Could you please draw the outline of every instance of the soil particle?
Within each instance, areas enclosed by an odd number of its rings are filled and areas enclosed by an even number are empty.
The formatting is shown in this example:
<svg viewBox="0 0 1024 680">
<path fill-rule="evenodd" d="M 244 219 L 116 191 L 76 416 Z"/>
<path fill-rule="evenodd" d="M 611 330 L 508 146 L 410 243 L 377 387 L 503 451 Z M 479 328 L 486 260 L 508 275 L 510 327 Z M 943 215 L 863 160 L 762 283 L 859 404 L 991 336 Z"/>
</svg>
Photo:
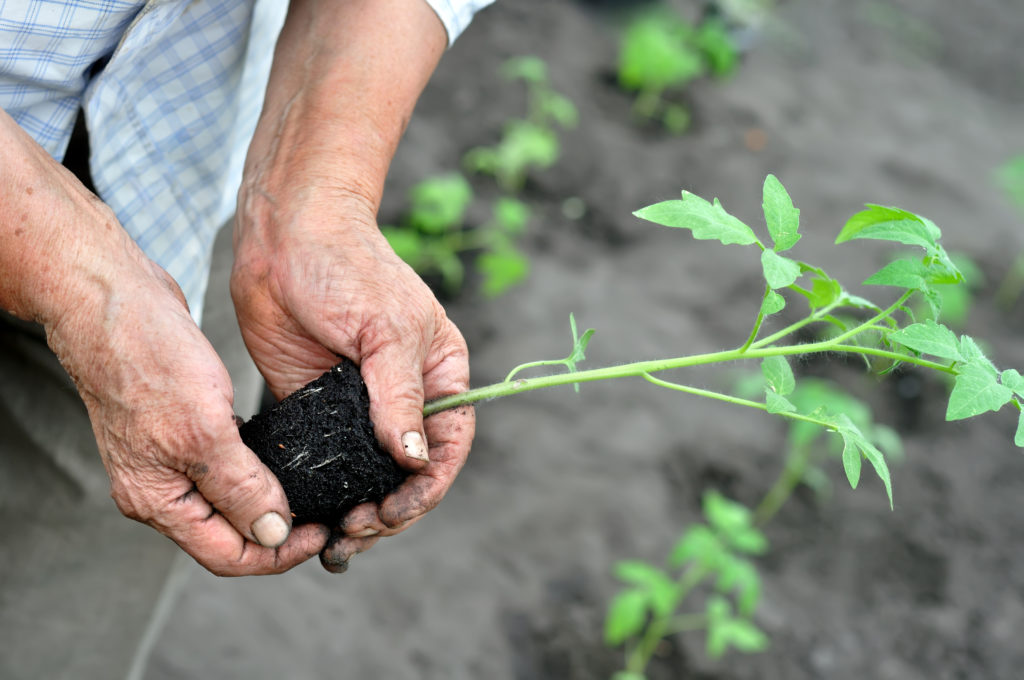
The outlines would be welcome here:
<svg viewBox="0 0 1024 680">
<path fill-rule="evenodd" d="M 353 507 L 367 501 L 378 502 L 400 484 L 406 475 L 376 440 L 369 416 L 369 400 L 366 387 L 355 364 L 345 358 L 338 365 L 268 410 L 257 415 L 239 428 L 242 439 L 272 471 L 283 486 L 296 524 L 320 522 L 333 526 Z"/>
</svg>

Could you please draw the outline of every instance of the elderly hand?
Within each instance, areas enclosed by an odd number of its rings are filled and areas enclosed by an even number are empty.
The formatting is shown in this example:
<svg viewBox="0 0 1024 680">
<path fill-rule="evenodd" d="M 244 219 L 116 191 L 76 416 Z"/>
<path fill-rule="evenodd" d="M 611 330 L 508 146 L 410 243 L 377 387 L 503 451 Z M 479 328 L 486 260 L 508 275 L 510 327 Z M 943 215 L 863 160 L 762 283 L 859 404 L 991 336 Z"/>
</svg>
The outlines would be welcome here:
<svg viewBox="0 0 1024 680">
<path fill-rule="evenodd" d="M 121 227 L 111 210 L 55 161 L 0 110 L 0 196 L 4 197 L 0 233 L 4 246 L 0 251 L 0 304 L 21 318 L 42 322 L 51 347 L 74 380 L 88 410 L 102 460 L 111 479 L 112 495 L 121 512 L 166 534 L 209 570 L 220 575 L 281 572 L 320 552 L 328 537 L 324 527 L 303 527 L 291 533 L 287 502 L 276 478 L 241 442 L 232 414 L 232 388 L 226 370 L 188 312 L 181 291 L 167 273 L 149 260 Z"/>
<path fill-rule="evenodd" d="M 326 569 L 342 572 L 350 556 L 367 548 L 380 537 L 397 533 L 438 504 L 466 459 L 475 426 L 471 408 L 421 419 L 424 400 L 468 389 L 468 363 L 465 343 L 432 294 L 412 270 L 397 257 L 377 229 L 376 216 L 389 164 L 417 99 L 444 50 L 447 35 L 436 15 L 423 0 L 293 0 L 277 45 L 264 108 L 248 155 L 238 205 L 232 290 L 244 340 L 275 395 L 280 398 L 319 376 L 343 355 L 359 364 L 371 400 L 370 414 L 378 438 L 398 463 L 413 474 L 379 505 L 365 504 L 351 510 L 320 557 Z"/>
<path fill-rule="evenodd" d="M 326 569 L 343 572 L 349 558 L 373 544 L 380 537 L 398 533 L 439 503 L 465 461 L 475 429 L 472 409 L 442 413 L 423 421 L 423 400 L 468 390 L 468 358 L 464 340 L 422 280 L 396 256 L 378 230 L 369 205 L 344 192 L 305 190 L 268 194 L 265 187 L 254 193 L 249 183 L 243 189 L 236 229 L 236 258 L 231 287 L 244 340 L 275 396 L 281 398 L 319 376 L 343 355 L 359 364 L 370 395 L 370 414 L 379 440 L 401 466 L 413 474 L 379 505 L 367 503 L 352 510 L 321 557 Z"/>
</svg>

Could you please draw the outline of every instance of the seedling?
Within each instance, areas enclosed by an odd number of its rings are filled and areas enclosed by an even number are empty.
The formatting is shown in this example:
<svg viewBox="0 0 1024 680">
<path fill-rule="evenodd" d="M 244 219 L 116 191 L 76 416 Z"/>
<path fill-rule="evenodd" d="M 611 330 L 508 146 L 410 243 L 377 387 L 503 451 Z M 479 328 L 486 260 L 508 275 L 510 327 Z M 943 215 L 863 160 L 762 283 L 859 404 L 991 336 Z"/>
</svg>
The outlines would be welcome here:
<svg viewBox="0 0 1024 680">
<path fill-rule="evenodd" d="M 464 155 L 463 164 L 468 171 L 492 175 L 503 190 L 509 193 L 519 193 L 523 188 L 530 171 L 551 168 L 559 159 L 561 151 L 558 129 L 572 129 L 578 123 L 578 113 L 574 103 L 551 86 L 546 63 L 538 57 L 524 56 L 511 59 L 502 64 L 501 74 L 505 79 L 524 82 L 527 92 L 527 109 L 525 117 L 510 120 L 505 123 L 502 139 L 495 145 L 473 148 Z"/>
<path fill-rule="evenodd" d="M 640 120 L 659 120 L 671 133 L 682 133 L 689 127 L 691 116 L 689 110 L 682 104 L 666 100 L 666 94 L 682 91 L 692 81 L 710 73 L 717 77 L 725 77 L 733 72 L 738 62 L 738 50 L 723 23 L 717 19 L 709 19 L 696 27 L 678 15 L 665 11 L 640 15 L 630 23 L 623 34 L 619 54 L 618 81 L 621 88 L 636 95 L 633 108 L 634 115 Z"/>
<path fill-rule="evenodd" d="M 454 294 L 461 290 L 465 277 L 464 256 L 472 255 L 477 271 L 482 275 L 481 290 L 487 296 L 497 296 L 523 279 L 529 272 L 529 260 L 515 247 L 515 240 L 523 233 L 530 218 L 530 209 L 515 198 L 501 197 L 492 205 L 492 218 L 482 226 L 468 227 L 465 223 L 466 212 L 473 200 L 472 188 L 462 175 L 453 173 L 427 179 L 414 186 L 410 193 L 410 207 L 399 226 L 383 226 L 381 230 L 397 254 L 423 276 L 438 275 L 446 292 Z"/>
<path fill-rule="evenodd" d="M 861 459 L 867 459 L 884 483 L 891 502 L 891 485 L 884 456 L 847 415 L 831 413 L 826 405 L 805 414 L 787 398 L 797 386 L 787 357 L 824 353 L 858 355 L 883 365 L 877 370 L 889 371 L 906 364 L 953 377 L 954 383 L 946 413 L 947 420 L 957 420 L 1001 409 L 1008 404 L 1020 411 L 1024 395 L 1024 380 L 1015 369 L 999 371 L 971 336 L 960 335 L 937 321 L 942 299 L 935 286 L 963 282 L 963 276 L 939 242 L 941 230 L 929 219 L 902 209 L 871 204 L 848 220 L 836 239 L 837 244 L 863 239 L 877 239 L 921 248 L 923 255 L 895 260 L 865 279 L 864 284 L 898 289 L 900 293 L 886 308 L 850 293 L 821 268 L 783 255 L 799 241 L 799 213 L 780 181 L 770 174 L 764 182 L 763 206 L 771 247 L 762 242 L 750 227 L 727 212 L 716 198 L 712 203 L 684 190 L 681 200 L 664 201 L 635 212 L 638 217 L 665 226 L 689 230 L 695 239 L 757 247 L 765 285 L 750 334 L 735 349 L 663 359 L 634 362 L 582 371 L 576 366 L 592 336 L 590 332 L 574 338 L 573 358 L 565 373 L 527 378 L 515 377 L 535 361 L 514 368 L 503 382 L 434 400 L 425 405 L 425 416 L 454 407 L 545 388 L 626 377 L 640 377 L 661 387 L 773 413 L 788 419 L 815 423 L 840 436 L 844 443 L 843 462 L 852 486 L 859 480 Z M 763 402 L 660 379 L 656 373 L 701 365 L 722 364 L 751 359 L 760 360 L 768 382 Z M 784 309 L 789 301 L 783 294 L 804 299 L 810 308 L 806 316 L 762 337 L 764 321 Z M 831 336 L 809 343 L 793 342 L 794 334 L 810 326 L 831 327 Z M 935 317 L 916 323 L 907 302 L 919 295 Z M 1015 443 L 1024 447 L 1024 416 Z M 839 316 L 845 311 L 853 321 Z"/>
<path fill-rule="evenodd" d="M 727 212 L 716 198 L 712 203 L 685 191 L 681 199 L 658 203 L 635 213 L 638 217 L 668 227 L 689 230 L 695 239 L 756 247 L 765 283 L 750 333 L 734 349 L 584 370 L 579 369 L 594 330 L 580 334 L 571 315 L 572 350 L 565 359 L 527 362 L 516 367 L 499 383 L 434 400 L 425 405 L 425 416 L 454 407 L 550 387 L 636 376 L 660 387 L 762 411 L 787 419 L 791 424 L 790 455 L 779 479 L 755 512 L 713 493 L 704 498 L 705 523 L 689 528 L 669 558 L 669 571 L 636 560 L 618 565 L 617 575 L 629 585 L 611 604 L 604 634 L 609 644 L 630 643 L 625 668 L 617 680 L 640 679 L 657 644 L 665 636 L 689 630 L 705 630 L 708 655 L 719 656 L 731 647 L 748 653 L 764 648 L 768 640 L 752 621 L 761 585 L 749 556 L 762 553 L 768 546 L 756 526 L 772 517 L 802 481 L 826 489 L 816 471 L 820 459 L 811 444 L 821 432 L 831 433 L 849 485 L 857 488 L 865 459 L 881 481 L 892 509 L 893 485 L 887 460 L 902 454 L 899 439 L 891 429 L 873 423 L 865 406 L 835 387 L 807 379 L 798 382 L 788 358 L 824 353 L 860 356 L 870 370 L 885 374 L 907 367 L 932 371 L 948 378 L 952 384 L 945 419 L 960 420 L 1010 406 L 1021 413 L 1013 443 L 1024 448 L 1024 377 L 1016 369 L 998 370 L 970 335 L 960 335 L 938 321 L 943 303 L 942 287 L 963 282 L 963 274 L 940 243 L 940 229 L 929 219 L 902 209 L 870 204 L 849 219 L 836 238 L 837 244 L 864 239 L 883 240 L 917 248 L 917 255 L 895 260 L 868 277 L 863 283 L 898 291 L 886 307 L 850 293 L 821 268 L 785 255 L 800 240 L 799 213 L 779 179 L 769 174 L 763 186 L 763 208 L 769 239 L 763 242 L 749 226 Z M 758 359 L 763 377 L 763 398 L 753 399 L 659 378 L 664 371 Z M 807 315 L 775 331 L 765 331 L 765 323 L 797 298 L 808 302 Z M 679 613 L 683 600 L 703 584 L 713 585 L 703 610 Z M 527 370 L 560 365 L 565 372 L 526 378 L 519 376 Z M 913 302 L 922 302 L 928 316 L 917 322 L 913 309 Z M 815 341 L 798 342 L 795 334 L 817 330 Z"/>
<path fill-rule="evenodd" d="M 927 218 L 905 210 L 871 204 L 850 218 L 838 234 L 836 244 L 865 239 L 888 241 L 916 248 L 914 256 L 895 260 L 869 276 L 863 283 L 896 290 L 886 307 L 850 293 L 822 269 L 785 254 L 800 241 L 798 210 L 780 181 L 770 174 L 763 184 L 763 208 L 768 236 L 764 242 L 748 225 L 728 213 L 716 198 L 712 203 L 684 190 L 681 199 L 661 202 L 636 212 L 637 217 L 668 227 L 688 230 L 695 239 L 755 247 L 765 284 L 758 297 L 751 332 L 733 349 L 581 370 L 593 329 L 580 334 L 571 315 L 572 348 L 564 359 L 530 361 L 513 368 L 501 382 L 425 403 L 424 416 L 461 406 L 535 390 L 626 377 L 641 378 L 663 388 L 774 414 L 794 424 L 794 444 L 804 445 L 810 436 L 809 425 L 832 434 L 850 487 L 858 486 L 865 459 L 881 481 L 891 509 L 893 505 L 893 486 L 887 459 L 899 454 L 898 439 L 876 425 L 843 394 L 795 377 L 788 358 L 816 354 L 860 356 L 870 370 L 885 374 L 909 367 L 947 377 L 952 384 L 946 409 L 946 420 L 960 420 L 1011 406 L 1020 414 L 1013 443 L 1024 448 L 1024 376 L 1016 369 L 999 370 L 970 335 L 960 335 L 938 321 L 942 298 L 936 287 L 963 282 L 963 274 L 940 244 L 940 229 Z M 780 481 L 755 513 L 712 492 L 703 499 L 706 523 L 689 528 L 670 556 L 670 569 L 682 570 L 676 575 L 634 561 L 617 572 L 631 587 L 613 603 L 605 635 L 613 644 L 637 638 L 620 678 L 640 678 L 658 640 L 677 631 L 705 629 L 709 655 L 720 655 L 730 648 L 756 652 L 767 640 L 752 620 L 761 586 L 749 558 L 768 548 L 757 524 L 770 518 L 799 481 L 806 481 L 812 460 L 789 462 Z M 676 369 L 738 362 L 757 359 L 764 379 L 763 398 L 747 398 L 665 379 L 657 374 Z M 774 331 L 765 329 L 765 323 L 798 298 L 808 303 L 806 315 Z M 705 582 L 715 589 L 699 612 L 676 613 L 684 598 Z M 309 509 L 310 516 L 342 513 L 343 508 L 325 496 Z M 378 497 L 387 493 L 396 482 L 385 473 L 369 485 Z M 526 371 L 561 366 L 562 373 L 520 378 Z M 911 302 L 922 299 L 930 316 L 917 322 Z M 794 335 L 816 329 L 827 329 L 811 342 L 799 342 Z M 323 465 L 304 454 L 303 462 L 311 474 Z M 301 398 L 316 399 L 312 389 Z"/>
<path fill-rule="evenodd" d="M 1012 204 L 1024 215 L 1024 154 L 1010 160 L 996 171 L 996 181 Z M 1004 309 L 1009 309 L 1014 305 L 1024 291 L 1024 250 L 1017 257 L 1002 282 L 996 294 L 996 299 Z"/>
</svg>

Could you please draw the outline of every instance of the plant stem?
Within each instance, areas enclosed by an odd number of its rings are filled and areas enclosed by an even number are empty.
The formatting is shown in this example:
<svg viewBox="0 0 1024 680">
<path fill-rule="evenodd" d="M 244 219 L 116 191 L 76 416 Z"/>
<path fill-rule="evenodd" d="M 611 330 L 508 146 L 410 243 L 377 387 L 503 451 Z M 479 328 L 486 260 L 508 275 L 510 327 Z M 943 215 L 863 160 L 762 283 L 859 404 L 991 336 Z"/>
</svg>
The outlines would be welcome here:
<svg viewBox="0 0 1024 680">
<path fill-rule="evenodd" d="M 736 405 L 749 407 L 765 411 L 769 410 L 766 404 L 700 388 L 680 384 L 662 380 L 645 373 L 643 377 L 651 383 L 673 390 L 722 401 Z M 833 427 L 829 422 L 794 412 L 778 412 L 777 415 L 795 420 L 807 422 L 829 429 Z"/>
<path fill-rule="evenodd" d="M 762 297 L 762 305 L 759 309 L 754 325 L 745 343 L 741 346 L 740 351 L 745 352 L 755 341 L 760 330 L 765 317 L 764 312 L 764 301 L 772 291 L 771 286 L 767 286 Z"/>
<path fill-rule="evenodd" d="M 644 635 L 630 654 L 626 666 L 626 671 L 639 674 L 643 673 L 655 651 L 659 642 L 665 637 L 676 632 L 683 632 L 674 630 L 676 618 L 672 613 L 675 609 L 674 605 L 666 615 L 654 617 L 644 631 Z M 678 589 L 676 595 L 676 604 L 683 601 L 689 594 L 708 574 L 707 570 L 702 567 L 692 567 L 681 576 L 678 582 Z"/>
<path fill-rule="evenodd" d="M 782 473 L 758 505 L 754 511 L 755 523 L 762 526 L 772 519 L 779 509 L 783 506 L 802 479 L 810 459 L 811 448 L 805 445 L 798 448 L 793 456 L 787 461 Z"/>
<path fill-rule="evenodd" d="M 758 342 L 742 352 L 738 349 L 666 359 L 634 362 L 602 368 L 502 382 L 433 400 L 424 405 L 424 417 L 444 410 L 499 398 L 514 394 L 563 385 L 629 377 L 637 377 L 666 370 L 772 356 L 800 355 L 827 352 L 840 352 L 884 357 L 952 374 L 957 373 L 954 369 L 943 364 L 886 350 L 841 344 L 840 340 L 850 337 L 852 333 L 845 333 L 833 339 L 812 343 L 771 347 L 757 347 Z"/>
</svg>

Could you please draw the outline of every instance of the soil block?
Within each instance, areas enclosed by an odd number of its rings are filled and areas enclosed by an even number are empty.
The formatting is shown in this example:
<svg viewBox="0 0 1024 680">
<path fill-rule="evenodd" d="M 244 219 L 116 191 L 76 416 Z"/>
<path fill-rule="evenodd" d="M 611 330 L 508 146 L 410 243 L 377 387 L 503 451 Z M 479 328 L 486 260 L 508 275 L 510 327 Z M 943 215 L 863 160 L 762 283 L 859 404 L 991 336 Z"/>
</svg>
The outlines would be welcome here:
<svg viewBox="0 0 1024 680">
<path fill-rule="evenodd" d="M 367 501 L 378 502 L 399 485 L 406 475 L 377 441 L 369 415 L 369 400 L 366 387 L 355 364 L 344 357 L 339 364 L 268 410 L 258 414 L 240 427 L 241 438 L 274 473 L 284 488 L 295 523 L 319 522 L 334 526 L 353 507 Z"/>
</svg>

